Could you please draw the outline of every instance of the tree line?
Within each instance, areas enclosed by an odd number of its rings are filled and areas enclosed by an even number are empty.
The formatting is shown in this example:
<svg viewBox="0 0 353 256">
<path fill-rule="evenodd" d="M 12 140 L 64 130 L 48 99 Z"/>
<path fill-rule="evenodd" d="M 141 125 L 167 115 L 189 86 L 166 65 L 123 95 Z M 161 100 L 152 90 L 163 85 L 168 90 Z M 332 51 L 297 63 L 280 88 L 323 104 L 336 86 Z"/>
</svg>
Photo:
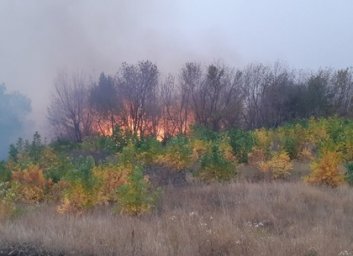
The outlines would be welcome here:
<svg viewBox="0 0 353 256">
<path fill-rule="evenodd" d="M 251 129 L 262 127 L 276 127 L 286 122 L 314 117 L 324 117 L 334 115 L 349 118 L 353 117 L 353 69 L 321 69 L 315 72 L 306 72 L 293 70 L 278 63 L 272 66 L 260 64 L 252 64 L 240 69 L 235 69 L 219 64 L 212 64 L 205 66 L 195 62 L 186 63 L 176 75 L 162 76 L 157 66 L 149 61 L 142 61 L 136 64 L 123 63 L 115 75 L 107 75 L 102 72 L 96 82 L 89 81 L 85 75 L 77 73 L 62 73 L 58 75 L 55 84 L 54 96 L 48 110 L 48 117 L 57 137 L 69 139 L 79 142 L 86 136 L 95 134 L 110 135 L 116 126 L 141 137 L 154 136 L 166 139 L 174 135 L 187 133 L 191 125 L 199 125 L 215 131 L 220 131 L 234 128 Z"/>
</svg>

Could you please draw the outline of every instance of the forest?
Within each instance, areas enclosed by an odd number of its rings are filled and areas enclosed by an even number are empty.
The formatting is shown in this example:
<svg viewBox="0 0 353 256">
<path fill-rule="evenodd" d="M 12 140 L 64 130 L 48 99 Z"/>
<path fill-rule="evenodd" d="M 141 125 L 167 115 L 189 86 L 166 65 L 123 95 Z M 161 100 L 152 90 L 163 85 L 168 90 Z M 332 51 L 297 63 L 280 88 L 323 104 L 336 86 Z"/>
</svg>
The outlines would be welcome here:
<svg viewBox="0 0 353 256">
<path fill-rule="evenodd" d="M 45 139 L 36 131 L 31 140 L 20 138 L 10 146 L 7 159 L 0 164 L 0 233 L 4 238 L 0 245 L 7 249 L 20 244 L 30 250 L 36 248 L 53 254 L 134 255 L 259 255 L 262 250 L 271 255 L 353 255 L 353 238 L 349 229 L 352 214 L 353 154 L 353 69 L 321 69 L 315 72 L 292 70 L 278 63 L 272 66 L 252 64 L 238 70 L 218 63 L 206 66 L 196 63 L 186 63 L 176 76 L 161 74 L 157 66 L 148 60 L 134 64 L 123 63 L 115 75 L 102 73 L 95 80 L 81 73 L 59 73 L 55 81 L 51 103 L 48 108 L 48 118 L 53 139 Z M 100 231 L 91 237 L 92 229 Z M 186 241 L 185 235 L 196 242 Z"/>
<path fill-rule="evenodd" d="M 353 70 L 349 68 L 336 70 L 330 69 L 321 69 L 315 72 L 292 70 L 279 63 L 269 66 L 261 64 L 251 64 L 242 69 L 236 69 L 217 63 L 205 66 L 195 62 L 186 63 L 176 75 L 162 75 L 157 66 L 149 61 L 142 61 L 135 65 L 123 63 L 115 75 L 101 74 L 98 79 L 90 78 L 82 73 L 59 73 L 56 78 L 54 96 L 48 110 L 48 116 L 56 137 L 68 139 L 77 142 L 82 142 L 83 138 L 93 135 L 111 135 L 113 130 L 117 126 L 142 138 L 148 136 L 156 137 L 160 140 L 166 140 L 175 135 L 188 133 L 191 126 L 198 125 L 216 132 L 237 128 L 247 130 L 262 128 L 273 128 L 285 123 L 303 119 L 336 116 L 347 118 L 352 117 L 353 77 Z"/>
</svg>

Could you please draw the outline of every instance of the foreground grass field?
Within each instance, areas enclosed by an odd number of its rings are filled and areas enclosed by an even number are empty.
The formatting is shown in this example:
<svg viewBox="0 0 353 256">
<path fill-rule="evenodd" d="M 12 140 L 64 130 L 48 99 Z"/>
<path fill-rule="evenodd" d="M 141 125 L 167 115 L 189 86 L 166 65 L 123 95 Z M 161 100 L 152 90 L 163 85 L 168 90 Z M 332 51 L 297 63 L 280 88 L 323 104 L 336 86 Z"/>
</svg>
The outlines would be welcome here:
<svg viewBox="0 0 353 256">
<path fill-rule="evenodd" d="M 164 190 L 157 207 L 151 214 L 134 217 L 119 215 L 101 207 L 80 215 L 60 215 L 55 212 L 55 207 L 43 204 L 35 206 L 13 218 L 2 222 L 0 226 L 1 250 L 2 255 L 134 255 L 264 255 L 301 255 L 305 256 L 328 255 L 353 255 L 353 189 L 343 186 L 335 189 L 305 185 L 301 183 L 249 183 L 239 182 L 230 184 L 192 185 L 181 187 L 169 187 Z"/>
</svg>

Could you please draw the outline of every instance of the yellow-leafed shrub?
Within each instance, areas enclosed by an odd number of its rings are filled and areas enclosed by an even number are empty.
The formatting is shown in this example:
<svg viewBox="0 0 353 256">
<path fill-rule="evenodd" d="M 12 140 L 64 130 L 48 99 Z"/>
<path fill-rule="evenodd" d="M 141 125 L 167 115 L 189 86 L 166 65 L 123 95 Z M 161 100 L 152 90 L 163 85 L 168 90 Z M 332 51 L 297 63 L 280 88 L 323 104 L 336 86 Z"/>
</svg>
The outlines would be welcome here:
<svg viewBox="0 0 353 256">
<path fill-rule="evenodd" d="M 60 160 L 58 156 L 54 151 L 54 150 L 48 147 L 42 150 L 40 158 L 40 164 L 41 168 L 45 169 L 49 169 L 48 168 L 60 165 Z"/>
<path fill-rule="evenodd" d="M 342 149 L 343 153 L 343 157 L 347 162 L 349 161 L 353 161 L 353 136 L 352 136 L 348 138 L 350 139 L 349 140 L 347 139 L 344 144 L 343 151 Z"/>
<path fill-rule="evenodd" d="M 263 150 L 265 154 L 270 149 L 271 143 L 271 135 L 272 137 L 271 131 L 270 131 L 263 128 L 262 129 L 258 129 L 254 131 L 254 136 L 257 147 Z"/>
<path fill-rule="evenodd" d="M 93 170 L 93 175 L 98 181 L 97 195 L 98 199 L 98 203 L 108 203 L 114 201 L 117 188 L 126 183 L 130 174 L 131 174 L 132 168 L 127 168 L 123 166 L 102 166 L 100 167 L 95 167 Z"/>
<path fill-rule="evenodd" d="M 211 151 L 204 155 L 201 159 L 200 164 L 201 164 L 200 168 L 197 172 L 197 176 L 202 180 L 207 182 L 216 181 L 228 181 L 233 178 L 236 174 L 236 168 L 235 161 L 230 161 L 226 159 L 225 155 L 221 150 L 220 145 L 214 144 L 211 149 Z"/>
<path fill-rule="evenodd" d="M 6 201 L 7 200 L 0 200 L 0 221 L 9 217 L 13 214 L 16 208 L 15 207 L 14 203 Z"/>
<path fill-rule="evenodd" d="M 211 145 L 211 143 L 207 141 L 199 139 L 195 139 L 191 142 L 192 150 L 192 157 L 194 161 L 196 161 L 200 159 L 203 155 L 210 151 Z"/>
<path fill-rule="evenodd" d="M 193 152 L 191 144 L 187 138 L 183 137 L 175 137 L 169 141 L 165 148 L 164 152 L 156 159 L 156 163 L 178 170 L 183 170 L 188 168 L 192 165 L 193 161 Z"/>
<path fill-rule="evenodd" d="M 224 139 L 220 142 L 219 147 L 219 149 L 221 153 L 225 159 L 231 162 L 235 162 L 236 160 L 236 158 L 233 152 L 233 150 L 231 146 L 227 140 L 225 139 Z"/>
<path fill-rule="evenodd" d="M 62 197 L 65 193 L 66 190 L 70 188 L 70 183 L 64 180 L 60 180 L 59 182 L 53 184 L 50 188 L 46 197 L 47 200 L 52 201 L 57 203 L 58 202 L 62 199 Z"/>
<path fill-rule="evenodd" d="M 270 163 L 269 161 L 262 161 L 258 163 L 257 168 L 261 171 L 265 173 L 266 173 L 270 172 L 271 168 Z"/>
<path fill-rule="evenodd" d="M 291 170 L 293 169 L 293 165 L 290 160 L 290 158 L 287 152 L 283 151 L 282 151 L 273 155 L 271 159 L 268 164 L 269 164 L 269 167 L 272 173 L 273 178 L 277 179 L 278 178 L 283 178 L 289 175 Z"/>
<path fill-rule="evenodd" d="M 1 182 L 0 185 L 0 221 L 6 219 L 12 215 L 15 211 L 16 209 L 14 201 L 14 199 L 16 196 L 15 191 L 9 189 L 10 187 L 10 183 L 8 182 Z"/>
<path fill-rule="evenodd" d="M 336 187 L 344 182 L 344 176 L 342 172 L 339 167 L 341 163 L 341 157 L 339 153 L 332 151 L 326 151 L 318 160 L 313 162 L 311 166 L 311 174 L 304 179 L 309 183 L 314 184 L 322 184 L 327 185 L 332 187 Z"/>
<path fill-rule="evenodd" d="M 92 171 L 92 179 L 86 184 L 79 180 L 66 182 L 66 188 L 61 198 L 60 204 L 57 208 L 58 213 L 69 213 L 80 214 L 89 208 L 97 205 L 113 203 L 117 201 L 116 192 L 122 185 L 127 184 L 133 168 L 131 163 L 127 164 L 94 167 Z"/>
<path fill-rule="evenodd" d="M 13 186 L 17 188 L 16 191 L 18 194 L 18 199 L 19 199 L 25 202 L 39 202 L 44 200 L 45 194 L 48 189 L 51 185 L 51 181 L 46 180 L 41 169 L 36 165 L 31 165 L 24 170 L 20 171 L 14 171 L 12 174 L 12 183 L 16 183 L 17 185 L 13 184 Z"/>
<path fill-rule="evenodd" d="M 328 139 L 329 137 L 329 135 L 327 131 L 327 125 L 326 120 L 316 120 L 312 118 L 311 118 L 308 123 L 307 134 L 308 132 L 307 138 L 307 142 L 314 144 L 316 144 L 320 143 L 320 142 Z"/>
<path fill-rule="evenodd" d="M 314 158 L 313 153 L 311 149 L 308 147 L 307 146 L 303 147 L 303 148 L 299 154 L 299 159 L 304 160 L 311 160 L 311 162 Z"/>
<path fill-rule="evenodd" d="M 85 188 L 83 184 L 79 183 L 73 183 L 70 187 L 65 193 L 62 199 L 61 200 L 60 204 L 57 208 L 57 212 L 62 214 L 67 213 L 79 214 L 83 213 L 85 209 L 89 208 L 90 206 L 94 205 L 95 199 L 94 193 L 93 193 L 86 188 Z"/>
<path fill-rule="evenodd" d="M 140 166 L 135 166 L 128 178 L 128 181 L 117 189 L 117 193 L 116 195 L 118 204 L 118 208 L 119 212 L 123 214 L 132 215 L 136 216 L 150 211 L 155 206 L 158 195 L 158 191 L 154 191 L 147 177 L 143 175 L 143 170 Z"/>
<path fill-rule="evenodd" d="M 290 174 L 290 172 L 293 168 L 290 158 L 287 152 L 283 151 L 278 152 L 274 154 L 271 158 L 267 160 L 265 156 L 265 155 L 261 149 L 255 149 L 249 156 L 249 158 L 251 165 L 257 168 L 261 171 L 265 173 L 270 173 L 271 177 L 276 179 L 279 178 L 283 178 Z"/>
<path fill-rule="evenodd" d="M 266 157 L 264 152 L 263 149 L 261 149 L 257 147 L 256 147 L 249 153 L 248 158 L 248 162 L 250 166 L 258 168 L 261 164 L 262 166 L 266 160 Z"/>
</svg>

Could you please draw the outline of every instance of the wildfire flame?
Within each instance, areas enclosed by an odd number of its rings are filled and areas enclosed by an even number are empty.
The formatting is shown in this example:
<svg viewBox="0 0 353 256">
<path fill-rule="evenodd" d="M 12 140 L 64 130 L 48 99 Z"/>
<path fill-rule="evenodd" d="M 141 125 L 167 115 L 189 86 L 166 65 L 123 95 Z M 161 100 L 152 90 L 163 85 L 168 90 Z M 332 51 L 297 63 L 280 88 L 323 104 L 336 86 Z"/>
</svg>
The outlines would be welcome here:
<svg viewBox="0 0 353 256">
<path fill-rule="evenodd" d="M 187 117 L 181 122 L 178 120 L 169 117 L 172 116 L 178 117 L 179 115 L 177 110 L 169 110 L 168 117 L 160 117 L 159 121 L 143 120 L 143 126 L 146 128 L 144 132 L 144 136 L 149 136 L 154 135 L 158 141 L 162 141 L 167 138 L 165 137 L 174 136 L 181 133 L 185 133 L 189 132 L 190 125 L 194 123 L 194 116 L 190 111 Z M 136 131 L 138 137 L 141 131 L 134 129 L 134 123 L 131 117 L 124 117 L 117 115 L 112 116 L 106 119 L 97 116 L 93 126 L 93 130 L 98 134 L 105 136 L 112 136 L 114 127 L 118 125 L 121 130 L 126 131 Z"/>
</svg>

